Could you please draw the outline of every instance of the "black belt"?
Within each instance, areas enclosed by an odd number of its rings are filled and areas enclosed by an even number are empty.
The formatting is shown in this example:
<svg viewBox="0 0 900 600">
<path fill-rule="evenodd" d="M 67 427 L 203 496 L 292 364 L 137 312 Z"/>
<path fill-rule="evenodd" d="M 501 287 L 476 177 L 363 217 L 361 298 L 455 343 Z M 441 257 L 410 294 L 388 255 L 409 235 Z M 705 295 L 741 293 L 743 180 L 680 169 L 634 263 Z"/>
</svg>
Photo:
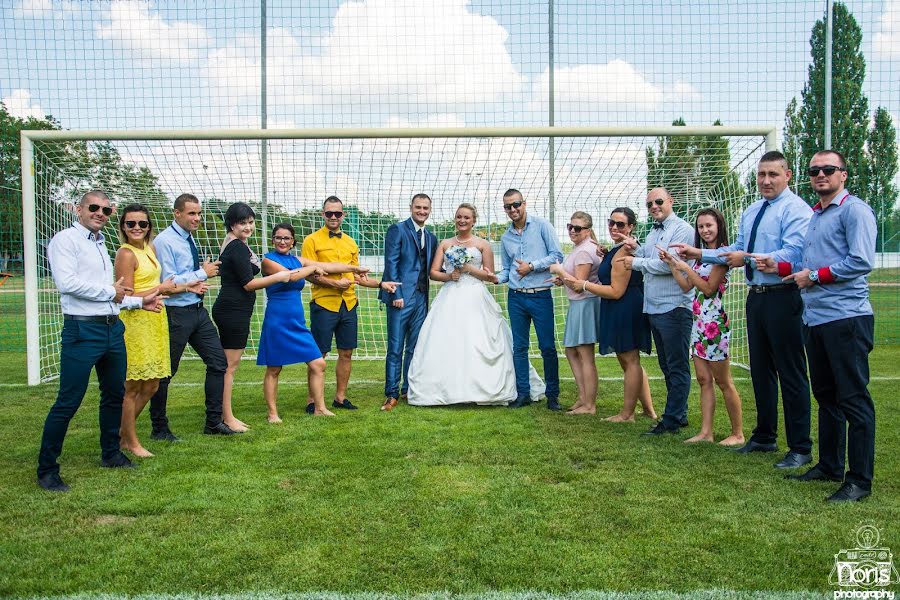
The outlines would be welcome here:
<svg viewBox="0 0 900 600">
<path fill-rule="evenodd" d="M 177 309 L 191 309 L 198 310 L 203 308 L 203 302 L 201 301 L 196 303 L 188 305 L 182 306 L 166 306 L 166 310 Z"/>
<path fill-rule="evenodd" d="M 798 288 L 795 283 L 779 283 L 781 284 L 761 285 L 752 285 L 748 286 L 751 292 L 758 293 L 765 293 L 781 291 L 797 290 Z"/>
<path fill-rule="evenodd" d="M 64 315 L 65 320 L 77 321 L 98 322 L 104 323 L 110 325 L 117 323 L 119 319 L 118 315 L 102 315 L 94 316 L 72 315 Z"/>
</svg>

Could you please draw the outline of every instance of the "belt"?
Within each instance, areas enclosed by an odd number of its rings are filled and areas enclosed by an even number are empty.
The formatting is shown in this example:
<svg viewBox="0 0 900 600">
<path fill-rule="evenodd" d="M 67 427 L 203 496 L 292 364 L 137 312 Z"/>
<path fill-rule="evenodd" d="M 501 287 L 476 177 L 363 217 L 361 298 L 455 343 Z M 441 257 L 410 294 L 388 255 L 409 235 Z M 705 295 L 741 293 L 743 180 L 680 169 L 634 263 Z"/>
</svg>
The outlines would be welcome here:
<svg viewBox="0 0 900 600">
<path fill-rule="evenodd" d="M 760 294 L 763 293 L 797 290 L 798 288 L 795 283 L 779 283 L 781 284 L 761 285 L 752 285 L 748 286 L 751 292 Z"/>
<path fill-rule="evenodd" d="M 509 288 L 513 291 L 519 293 L 534 294 L 550 290 L 550 287 L 543 287 L 541 288 Z"/>
<path fill-rule="evenodd" d="M 119 319 L 118 315 L 102 315 L 94 316 L 72 315 L 63 315 L 65 320 L 77 321 L 98 322 L 104 323 L 110 325 L 117 323 Z"/>
<path fill-rule="evenodd" d="M 196 303 L 188 305 L 180 306 L 166 306 L 166 310 L 177 309 L 191 309 L 198 310 L 203 308 L 203 302 L 201 301 Z"/>
</svg>

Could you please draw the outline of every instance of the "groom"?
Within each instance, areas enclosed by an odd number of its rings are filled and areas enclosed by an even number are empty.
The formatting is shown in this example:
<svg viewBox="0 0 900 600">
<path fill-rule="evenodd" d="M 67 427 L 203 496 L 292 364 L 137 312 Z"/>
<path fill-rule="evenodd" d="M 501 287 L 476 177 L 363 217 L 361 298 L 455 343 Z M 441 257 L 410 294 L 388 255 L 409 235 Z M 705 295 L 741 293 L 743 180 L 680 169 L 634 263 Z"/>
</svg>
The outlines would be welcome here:
<svg viewBox="0 0 900 600">
<path fill-rule="evenodd" d="M 382 280 L 401 282 L 394 293 L 383 290 L 379 292 L 379 299 L 386 304 L 387 316 L 388 346 L 385 367 L 385 401 L 380 410 L 391 411 L 398 403 L 398 399 L 406 396 L 408 388 L 408 371 L 420 330 L 425 319 L 428 305 L 429 267 L 437 246 L 437 237 L 424 228 L 431 211 L 431 198 L 425 194 L 421 193 L 413 196 L 410 206 L 411 218 L 390 226 L 385 237 L 385 265 Z M 399 388 L 402 370 L 402 390 Z"/>
<path fill-rule="evenodd" d="M 502 269 L 498 274 L 498 283 L 509 283 L 508 310 L 513 339 L 513 360 L 516 379 L 517 400 L 509 405 L 512 409 L 531 405 L 528 352 L 531 322 L 534 324 L 543 361 L 546 387 L 547 409 L 557 411 L 562 409 L 558 401 L 559 391 L 558 362 L 554 333 L 554 316 L 551 286 L 547 282 L 549 265 L 563 261 L 563 257 L 557 237 L 549 220 L 526 214 L 526 202 L 518 190 L 510 189 L 503 195 L 503 209 L 512 221 L 501 237 Z"/>
</svg>

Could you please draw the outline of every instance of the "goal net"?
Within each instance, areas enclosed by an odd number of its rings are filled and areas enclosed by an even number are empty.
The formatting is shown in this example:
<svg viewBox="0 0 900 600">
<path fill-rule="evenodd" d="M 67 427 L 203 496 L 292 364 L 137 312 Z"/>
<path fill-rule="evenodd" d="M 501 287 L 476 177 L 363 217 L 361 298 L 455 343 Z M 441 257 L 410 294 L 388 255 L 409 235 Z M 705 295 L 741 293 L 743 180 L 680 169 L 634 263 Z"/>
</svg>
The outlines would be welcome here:
<svg viewBox="0 0 900 600">
<path fill-rule="evenodd" d="M 529 212 L 551 220 L 565 255 L 573 248 L 565 228 L 575 210 L 591 214 L 597 239 L 608 242 L 607 219 L 613 207 L 628 206 L 638 214 L 637 238 L 642 240 L 650 227 L 644 202 L 648 187 L 667 186 L 675 200 L 675 211 L 691 223 L 697 210 L 711 205 L 725 212 L 731 240 L 741 211 L 754 198 L 755 165 L 764 150 L 774 147 L 774 133 L 768 128 L 710 127 L 706 128 L 666 127 L 653 129 L 500 130 L 369 130 L 362 135 L 351 132 L 262 130 L 234 132 L 23 132 L 23 194 L 25 207 L 29 383 L 57 378 L 62 313 L 45 252 L 51 237 L 74 221 L 74 205 L 88 189 L 104 189 L 119 208 L 134 202 L 148 207 L 155 232 L 171 224 L 173 199 L 185 191 L 196 195 L 203 204 L 203 222 L 196 236 L 202 257 L 216 258 L 225 233 L 222 217 L 229 204 L 247 201 L 257 213 L 257 229 L 249 244 L 261 256 L 271 245 L 271 226 L 285 221 L 294 225 L 298 252 L 303 238 L 323 226 L 322 201 L 332 194 L 344 200 L 344 231 L 359 244 L 360 262 L 380 278 L 387 227 L 408 217 L 412 195 L 426 192 L 434 201 L 428 227 L 441 239 L 453 236 L 455 207 L 466 201 L 478 207 L 477 234 L 491 241 L 500 268 L 499 238 L 510 224 L 502 208 L 502 192 L 511 187 L 522 191 Z M 385 313 L 373 289 L 359 288 L 359 344 L 355 358 L 382 359 L 386 348 Z M 747 364 L 742 276 L 734 271 L 725 303 L 732 322 L 732 361 Z M 264 292 L 259 292 L 245 358 L 254 358 L 264 307 Z M 568 303 L 562 288 L 553 290 L 559 352 Z M 111 257 L 119 245 L 118 211 L 103 232 Z M 499 305 L 506 309 L 506 286 L 490 286 Z M 211 308 L 217 295 L 216 278 L 204 303 Z M 304 309 L 308 315 L 309 285 L 304 291 Z"/>
</svg>

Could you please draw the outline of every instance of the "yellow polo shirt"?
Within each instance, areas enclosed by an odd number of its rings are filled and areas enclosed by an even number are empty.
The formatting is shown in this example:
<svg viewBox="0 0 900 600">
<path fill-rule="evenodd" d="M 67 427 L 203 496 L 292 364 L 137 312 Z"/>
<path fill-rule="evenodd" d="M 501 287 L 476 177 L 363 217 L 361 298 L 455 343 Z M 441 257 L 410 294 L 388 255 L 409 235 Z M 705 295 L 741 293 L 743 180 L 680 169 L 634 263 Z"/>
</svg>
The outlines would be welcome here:
<svg viewBox="0 0 900 600">
<path fill-rule="evenodd" d="M 359 266 L 359 250 L 355 241 L 344 232 L 341 237 L 329 237 L 329 230 L 325 226 L 306 237 L 302 243 L 301 257 L 320 262 L 335 262 Z M 354 284 L 345 290 L 320 286 L 313 284 L 312 291 L 312 301 L 323 308 L 332 312 L 338 312 L 342 301 L 346 303 L 347 309 L 352 309 L 357 303 Z M 325 275 L 331 279 L 337 280 L 343 277 L 351 280 L 355 279 L 351 273 Z"/>
</svg>

